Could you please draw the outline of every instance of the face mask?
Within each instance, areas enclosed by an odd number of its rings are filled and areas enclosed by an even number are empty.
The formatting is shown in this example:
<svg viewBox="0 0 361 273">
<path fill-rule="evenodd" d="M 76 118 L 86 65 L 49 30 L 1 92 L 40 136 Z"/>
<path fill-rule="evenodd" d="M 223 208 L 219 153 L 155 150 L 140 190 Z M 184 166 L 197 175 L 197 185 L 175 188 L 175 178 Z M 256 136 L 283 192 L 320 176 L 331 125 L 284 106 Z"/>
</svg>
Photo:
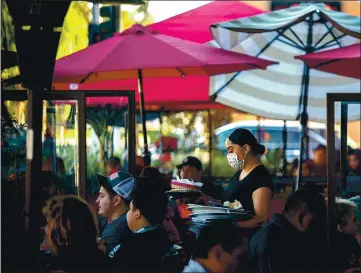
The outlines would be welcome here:
<svg viewBox="0 0 361 273">
<path fill-rule="evenodd" d="M 238 160 L 238 157 L 236 153 L 229 153 L 228 155 L 227 153 L 227 158 L 229 165 L 233 168 L 238 170 L 239 169 L 243 169 L 244 167 L 244 159 L 242 160 Z"/>
</svg>

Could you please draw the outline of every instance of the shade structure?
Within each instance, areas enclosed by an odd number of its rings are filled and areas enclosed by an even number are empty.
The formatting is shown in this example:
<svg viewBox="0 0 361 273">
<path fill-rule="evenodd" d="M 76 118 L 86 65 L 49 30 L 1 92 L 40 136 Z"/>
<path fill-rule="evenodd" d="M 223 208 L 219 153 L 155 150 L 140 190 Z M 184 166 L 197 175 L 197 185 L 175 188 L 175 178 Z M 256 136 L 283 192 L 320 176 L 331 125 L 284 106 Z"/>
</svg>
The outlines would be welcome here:
<svg viewBox="0 0 361 273">
<path fill-rule="evenodd" d="M 272 67 L 265 73 L 263 71 L 245 72 L 213 77 L 209 93 L 219 102 L 250 113 L 270 118 L 289 120 L 300 119 L 302 127 L 298 180 L 295 188 L 298 188 L 299 180 L 302 175 L 302 163 L 307 135 L 307 123 L 309 119 L 314 121 L 325 122 L 327 118 L 326 103 L 326 93 L 343 92 L 360 92 L 360 84 L 357 80 L 334 75 L 316 70 L 312 70 L 300 60 L 294 58 L 295 56 L 312 53 L 359 43 L 361 37 L 360 18 L 327 9 L 324 4 L 308 3 L 303 3 L 298 6 L 237 20 L 216 24 L 211 26 L 212 33 L 217 42 L 224 48 L 280 62 L 280 65 Z M 356 106 L 349 108 L 349 120 L 360 119 L 360 108 Z M 337 105 L 336 116 L 335 120 L 340 120 L 341 106 Z"/>
<path fill-rule="evenodd" d="M 157 31 L 163 34 L 195 42 L 202 43 L 210 42 L 213 38 L 209 28 L 211 24 L 223 21 L 250 16 L 263 13 L 265 12 L 240 1 L 228 1 L 218 0 L 199 7 L 151 25 L 147 27 Z M 200 110 L 217 109 L 227 107 L 222 104 L 209 101 L 209 77 L 203 76 L 188 76 L 185 78 L 174 77 L 170 78 L 144 78 L 144 97 L 146 109 L 162 109 L 166 111 L 189 110 Z M 136 80 L 117 80 L 115 81 L 79 84 L 78 90 L 138 90 L 138 84 Z M 60 90 L 68 90 L 70 85 L 61 83 L 53 83 L 53 89 Z M 140 97 L 136 96 L 137 104 Z"/>
<path fill-rule="evenodd" d="M 133 27 L 102 42 L 92 45 L 85 49 L 60 59 L 56 62 L 54 74 L 54 80 L 60 82 L 80 83 L 112 80 L 121 79 L 138 79 L 140 69 L 143 77 L 144 78 L 169 77 L 186 77 L 187 75 L 210 76 L 220 74 L 259 68 L 264 70 L 268 66 L 277 62 L 269 61 L 192 42 L 161 34 L 159 32 L 150 30 L 140 25 L 134 25 Z"/>
<path fill-rule="evenodd" d="M 180 104 L 186 102 L 191 102 L 195 101 L 202 102 L 209 102 L 209 96 L 208 92 L 209 84 L 209 77 L 197 76 L 188 76 L 184 78 L 179 77 L 145 78 L 143 82 L 144 86 L 144 95 L 145 105 L 150 104 L 158 104 L 166 107 L 169 103 L 175 103 Z M 138 83 L 136 79 L 130 79 L 126 80 L 117 80 L 102 82 L 83 83 L 76 86 L 77 91 L 78 90 L 138 90 Z M 69 83 L 53 83 L 53 89 L 60 90 L 69 90 L 71 88 Z M 136 96 L 136 102 L 139 103 L 139 96 Z"/>
<path fill-rule="evenodd" d="M 265 12 L 241 1 L 217 0 L 212 2 L 162 21 L 148 26 L 150 28 L 158 31 L 164 34 L 200 43 L 206 43 L 214 39 L 209 29 L 209 26 L 215 23 L 252 16 L 264 13 Z"/>
<path fill-rule="evenodd" d="M 361 78 L 360 61 L 361 49 L 360 44 L 356 44 L 349 46 L 325 51 L 321 52 L 298 56 L 294 57 L 305 62 L 308 66 L 312 68 L 330 73 L 344 76 L 359 79 Z"/>
<path fill-rule="evenodd" d="M 209 85 L 209 77 L 189 76 L 183 79 L 181 78 L 171 78 L 167 77 L 162 79 L 144 79 L 144 90 L 145 109 L 148 111 L 191 111 L 217 109 L 223 109 L 227 107 L 221 104 L 209 101 L 208 89 Z M 112 81 L 92 83 L 86 83 L 77 85 L 66 83 L 53 83 L 53 90 L 70 90 L 74 89 L 79 90 L 138 90 L 138 85 L 136 80 L 120 80 L 116 81 Z M 109 97 L 105 98 L 97 97 L 87 97 L 87 106 L 94 106 L 108 104 L 116 106 L 120 105 L 118 97 Z M 139 109 L 139 96 L 135 96 L 137 106 Z"/>
<path fill-rule="evenodd" d="M 144 114 L 143 78 L 170 77 L 186 77 L 187 75 L 208 76 L 258 68 L 264 69 L 275 62 L 269 61 L 192 42 L 164 35 L 137 24 L 122 33 L 118 34 L 109 39 L 93 45 L 85 49 L 57 61 L 55 67 L 54 80 L 60 82 L 80 83 L 124 79 L 138 79 L 141 109 L 142 117 Z M 145 152 L 148 156 L 148 150 L 145 120 L 143 117 L 143 127 Z"/>
<path fill-rule="evenodd" d="M 265 71 L 248 71 L 240 73 L 211 77 L 210 95 L 214 95 L 216 101 L 243 111 L 270 118 L 286 120 L 297 120 L 303 111 L 303 100 L 307 99 L 307 112 L 310 120 L 320 122 L 326 122 L 326 93 L 335 92 L 360 92 L 360 84 L 357 80 L 331 74 L 316 70 L 308 71 L 308 77 L 305 77 L 306 69 L 302 61 L 294 58 L 296 56 L 359 43 L 360 35 L 360 18 L 327 9 L 323 4 L 311 4 L 303 3 L 298 6 L 250 17 L 218 24 L 212 25 L 211 30 L 216 40 L 222 48 L 280 62 L 278 66 L 272 66 Z M 349 119 L 360 119 L 359 109 L 349 108 Z M 336 122 L 340 117 L 340 107 L 336 107 Z M 306 90 L 308 95 L 303 96 Z"/>
</svg>

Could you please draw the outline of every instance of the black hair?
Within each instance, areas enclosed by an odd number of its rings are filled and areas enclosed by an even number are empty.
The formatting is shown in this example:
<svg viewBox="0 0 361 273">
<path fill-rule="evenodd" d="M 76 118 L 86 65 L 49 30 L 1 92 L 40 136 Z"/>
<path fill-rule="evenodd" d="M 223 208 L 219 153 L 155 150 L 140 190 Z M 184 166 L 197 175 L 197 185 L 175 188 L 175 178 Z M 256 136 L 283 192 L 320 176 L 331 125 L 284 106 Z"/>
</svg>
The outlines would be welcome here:
<svg viewBox="0 0 361 273">
<path fill-rule="evenodd" d="M 324 145 L 320 144 L 316 147 L 315 152 L 318 151 L 325 151 L 326 152 L 327 151 L 327 147 Z"/>
<path fill-rule="evenodd" d="M 359 149 L 352 149 L 354 150 L 350 150 L 349 155 L 350 156 L 352 155 L 357 156 L 355 157 L 359 160 L 361 160 L 361 150 Z"/>
<path fill-rule="evenodd" d="M 106 165 L 112 168 L 115 168 L 117 166 L 121 167 L 121 162 L 119 158 L 117 157 L 112 157 L 107 161 Z"/>
<path fill-rule="evenodd" d="M 99 233 L 98 226 L 98 222 L 96 217 L 92 212 L 85 200 L 77 196 L 73 196 L 57 196 L 48 201 L 43 210 L 44 216 L 50 220 L 52 219 L 56 221 L 55 227 L 52 231 L 52 236 L 53 242 L 57 248 L 63 248 L 66 246 L 58 244 L 58 241 L 62 241 L 67 240 L 69 244 L 70 244 L 85 248 L 92 245 L 95 246 L 97 243 L 97 237 Z M 59 231 L 61 224 L 66 231 L 67 237 L 65 239 Z"/>
<path fill-rule="evenodd" d="M 144 167 L 140 175 L 142 177 L 158 178 L 162 176 L 160 172 L 157 168 L 148 166 L 147 166 L 145 167 Z"/>
<path fill-rule="evenodd" d="M 263 155 L 265 152 L 265 146 L 261 144 L 259 144 L 257 140 L 253 134 L 248 130 L 243 128 L 238 128 L 233 131 L 228 137 L 228 138 L 231 142 L 240 146 L 243 146 L 247 144 L 251 147 L 251 151 L 253 155 L 257 156 L 259 155 Z"/>
<path fill-rule="evenodd" d="M 307 212 L 311 213 L 316 217 L 320 216 L 324 217 L 326 214 L 326 205 L 324 197 L 320 193 L 315 190 L 311 189 L 300 189 L 290 194 L 286 201 L 284 212 L 288 213 L 292 215 L 295 212 L 303 208 Z"/>
<path fill-rule="evenodd" d="M 197 238 L 195 247 L 193 253 L 193 258 L 208 258 L 208 254 L 212 247 L 217 245 L 221 245 L 224 251 L 231 254 L 233 250 L 240 246 L 244 242 L 245 236 L 240 233 L 240 229 L 236 227 L 233 223 L 226 221 L 215 221 L 210 223 L 201 229 Z"/>
<path fill-rule="evenodd" d="M 165 192 L 163 185 L 163 178 L 156 178 L 142 177 L 137 179 L 137 185 L 134 191 L 132 201 L 134 210 L 136 207 L 151 225 L 157 225 L 162 223 L 164 219 L 168 202 L 168 198 Z"/>
<path fill-rule="evenodd" d="M 144 180 L 142 181 L 147 181 L 147 183 L 162 183 L 163 188 L 164 186 L 164 191 L 168 191 L 171 190 L 170 184 L 170 180 L 161 173 L 160 172 L 157 168 L 148 166 L 144 168 L 143 169 L 140 175 L 140 177 Z"/>
</svg>

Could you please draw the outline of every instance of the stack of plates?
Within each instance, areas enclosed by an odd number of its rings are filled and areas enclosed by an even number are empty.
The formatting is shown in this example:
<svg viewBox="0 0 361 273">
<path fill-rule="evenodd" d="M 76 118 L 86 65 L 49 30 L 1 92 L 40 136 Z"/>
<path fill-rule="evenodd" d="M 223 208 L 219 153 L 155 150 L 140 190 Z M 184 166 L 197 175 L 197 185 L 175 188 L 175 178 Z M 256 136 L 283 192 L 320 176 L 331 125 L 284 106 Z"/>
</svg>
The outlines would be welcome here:
<svg viewBox="0 0 361 273">
<path fill-rule="evenodd" d="M 199 191 L 194 190 L 176 189 L 172 189 L 172 190 L 165 192 L 174 199 L 191 198 L 196 198 L 201 196 L 201 192 Z"/>
<path fill-rule="evenodd" d="M 219 206 L 221 207 L 204 206 L 192 204 L 189 204 L 188 208 L 192 213 L 190 214 L 193 224 L 198 225 L 205 224 L 210 221 L 219 220 L 229 220 L 235 222 L 246 221 L 252 218 L 254 216 L 248 212 L 238 209 L 233 209 L 226 207 Z"/>
</svg>

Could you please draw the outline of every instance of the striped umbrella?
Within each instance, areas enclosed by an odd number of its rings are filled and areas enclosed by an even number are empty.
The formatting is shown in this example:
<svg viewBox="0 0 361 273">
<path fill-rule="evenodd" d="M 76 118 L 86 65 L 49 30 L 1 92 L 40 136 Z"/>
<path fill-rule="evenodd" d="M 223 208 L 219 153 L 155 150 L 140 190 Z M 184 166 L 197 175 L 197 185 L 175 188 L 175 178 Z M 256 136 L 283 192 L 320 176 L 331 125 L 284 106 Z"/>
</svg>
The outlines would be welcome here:
<svg viewBox="0 0 361 273">
<path fill-rule="evenodd" d="M 211 30 L 215 39 L 223 48 L 279 62 L 281 64 L 271 67 L 266 71 L 255 70 L 212 77 L 211 82 L 210 93 L 216 101 L 238 109 L 269 118 L 288 120 L 300 119 L 302 126 L 301 157 L 303 157 L 306 140 L 306 127 L 308 119 L 321 122 L 326 122 L 326 93 L 333 92 L 360 92 L 360 84 L 357 80 L 330 74 L 316 70 L 312 70 L 300 60 L 293 58 L 296 56 L 346 46 L 360 42 L 361 33 L 360 28 L 360 18 L 327 9 L 324 4 L 304 3 L 298 6 L 241 19 L 212 25 Z M 349 120 L 360 119 L 360 107 L 349 108 Z M 336 109 L 337 121 L 340 116 L 340 106 Z M 301 165 L 302 160 L 298 160 Z"/>
</svg>

